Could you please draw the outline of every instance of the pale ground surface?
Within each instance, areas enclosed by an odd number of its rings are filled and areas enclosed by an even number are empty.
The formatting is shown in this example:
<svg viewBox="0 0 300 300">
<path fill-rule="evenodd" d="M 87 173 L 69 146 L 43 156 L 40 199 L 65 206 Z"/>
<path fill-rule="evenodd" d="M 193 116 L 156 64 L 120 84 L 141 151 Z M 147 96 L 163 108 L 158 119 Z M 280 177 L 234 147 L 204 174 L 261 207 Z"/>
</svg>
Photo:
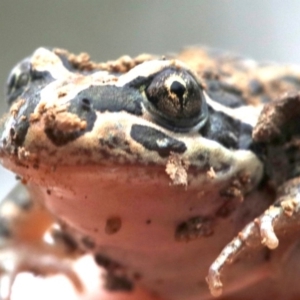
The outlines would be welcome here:
<svg viewBox="0 0 300 300">
<path fill-rule="evenodd" d="M 159 299 L 145 294 L 137 289 L 134 293 L 110 293 L 101 288 L 101 272 L 97 266 L 93 263 L 93 259 L 89 256 L 81 259 L 75 263 L 75 269 L 80 275 L 86 287 L 86 292 L 80 295 L 74 290 L 72 285 L 68 279 L 61 275 L 53 276 L 47 278 L 37 277 L 27 273 L 20 274 L 17 279 L 14 286 L 11 300 L 22 300 L 26 299 L 35 300 L 51 300 L 55 299 L 58 300 L 62 299 L 75 300 L 159 300 Z"/>
</svg>

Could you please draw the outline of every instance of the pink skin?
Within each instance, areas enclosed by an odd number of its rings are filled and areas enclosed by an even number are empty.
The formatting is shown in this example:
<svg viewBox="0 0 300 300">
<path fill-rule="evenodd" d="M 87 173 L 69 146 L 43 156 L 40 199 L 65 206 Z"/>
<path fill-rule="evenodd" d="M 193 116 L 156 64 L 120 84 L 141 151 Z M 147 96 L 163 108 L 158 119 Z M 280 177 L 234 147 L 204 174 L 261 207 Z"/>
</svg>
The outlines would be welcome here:
<svg viewBox="0 0 300 300">
<path fill-rule="evenodd" d="M 212 216 L 222 202 L 219 191 L 229 186 L 233 174 L 220 174 L 212 180 L 204 171 L 202 176 L 195 176 L 191 173 L 188 187 L 170 185 L 170 179 L 163 166 L 153 166 L 125 165 L 104 165 L 100 167 L 92 165 L 63 166 L 58 164 L 54 169 L 41 164 L 38 168 L 23 168 L 4 160 L 9 168 L 24 176 L 33 199 L 40 199 L 53 214 L 74 229 L 73 235 L 80 240 L 81 235 L 91 237 L 102 253 L 125 266 L 129 266 L 128 271 L 129 278 L 135 271 L 146 275 L 137 284 L 149 290 L 154 290 L 166 299 L 211 299 L 205 280 L 210 265 L 224 245 L 232 238 L 241 218 L 237 215 L 235 224 L 225 219 L 217 220 L 214 225 L 215 233 L 213 239 L 202 239 L 200 243 L 188 243 L 178 242 L 174 237 L 176 225 L 196 215 Z M 69 299 L 93 299 L 85 297 L 103 297 L 103 290 L 99 292 L 99 284 L 89 285 L 98 278 L 97 273 L 92 279 L 82 280 L 88 284 L 87 293 L 80 298 L 76 295 L 63 297 Z M 122 220 L 122 228 L 114 234 L 108 234 L 105 229 L 107 220 L 115 215 Z M 254 207 L 260 211 L 260 203 L 268 197 L 261 192 L 252 194 L 251 207 L 256 203 Z M 38 298 L 48 289 L 52 299 L 58 289 L 58 284 L 43 288 Z M 232 275 L 226 290 L 234 291 L 240 287 Z M 105 294 L 110 300 L 135 299 L 135 295 L 119 296 Z M 232 274 L 238 273 L 249 272 L 247 264 L 240 265 L 236 269 L 232 268 Z M 29 284 L 25 283 L 22 296 L 27 293 L 37 292 L 37 284 L 28 289 Z M 90 269 L 83 267 L 77 273 L 86 277 L 90 276 Z M 237 175 L 239 169 L 248 166 L 244 160 L 236 169 L 232 168 Z M 253 171 L 261 166 L 254 161 L 251 165 Z M 261 263 L 259 259 L 251 263 L 253 267 Z M 146 223 L 147 219 L 154 220 L 150 225 Z M 159 284 L 159 280 L 163 280 L 169 284 Z M 59 296 L 66 289 L 62 286 Z M 144 299 L 138 294 L 137 299 Z"/>
</svg>

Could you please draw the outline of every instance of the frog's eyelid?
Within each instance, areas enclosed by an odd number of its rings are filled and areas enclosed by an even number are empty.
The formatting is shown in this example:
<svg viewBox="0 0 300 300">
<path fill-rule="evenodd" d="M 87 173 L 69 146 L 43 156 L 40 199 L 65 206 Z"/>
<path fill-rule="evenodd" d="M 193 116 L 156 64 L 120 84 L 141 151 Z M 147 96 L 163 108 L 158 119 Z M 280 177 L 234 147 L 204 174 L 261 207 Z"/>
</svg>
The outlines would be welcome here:
<svg viewBox="0 0 300 300">
<path fill-rule="evenodd" d="M 182 68 L 188 70 L 187 66 L 182 63 L 182 62 L 175 60 L 154 60 L 150 61 L 147 61 L 139 65 L 138 65 L 125 74 L 121 75 L 118 79 L 116 86 L 122 87 L 123 86 L 127 84 L 129 84 L 135 80 L 140 77 L 144 78 L 148 78 L 168 67 L 175 67 Z"/>
</svg>

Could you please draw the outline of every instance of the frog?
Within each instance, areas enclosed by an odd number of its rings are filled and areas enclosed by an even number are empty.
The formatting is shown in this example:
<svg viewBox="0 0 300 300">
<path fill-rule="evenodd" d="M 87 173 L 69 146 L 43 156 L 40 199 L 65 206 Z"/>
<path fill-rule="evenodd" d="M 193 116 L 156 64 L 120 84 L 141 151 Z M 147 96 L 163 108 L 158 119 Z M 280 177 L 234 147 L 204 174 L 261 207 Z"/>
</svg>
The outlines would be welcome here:
<svg viewBox="0 0 300 300">
<path fill-rule="evenodd" d="M 236 54 L 203 47 L 188 48 L 179 53 L 162 56 L 142 54 L 134 58 L 123 56 L 116 60 L 99 63 L 92 61 L 88 53 L 74 54 L 64 49 L 40 47 L 16 65 L 9 74 L 6 87 L 6 101 L 10 109 L 0 120 L 0 159 L 3 166 L 15 173 L 20 183 L 0 204 L 0 261 L 1 288 L 1 299 L 10 299 L 12 287 L 18 274 L 25 271 L 44 276 L 62 274 L 68 277 L 78 291 L 84 293 L 84 286 L 71 263 L 86 254 L 92 255 L 96 265 L 105 270 L 105 288 L 113 292 L 122 291 L 130 294 L 136 286 L 160 298 L 169 300 L 224 299 L 296 299 L 300 294 L 296 279 L 299 272 L 299 168 L 298 164 L 299 130 L 297 119 L 300 113 L 300 67 L 270 63 L 260 63 Z"/>
</svg>

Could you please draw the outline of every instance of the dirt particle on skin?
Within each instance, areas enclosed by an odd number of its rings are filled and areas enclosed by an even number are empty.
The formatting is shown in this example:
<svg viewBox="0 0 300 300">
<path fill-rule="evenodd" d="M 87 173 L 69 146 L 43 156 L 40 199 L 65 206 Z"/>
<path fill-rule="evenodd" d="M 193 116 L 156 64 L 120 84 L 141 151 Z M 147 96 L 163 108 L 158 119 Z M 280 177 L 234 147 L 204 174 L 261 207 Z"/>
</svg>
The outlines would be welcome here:
<svg viewBox="0 0 300 300">
<path fill-rule="evenodd" d="M 228 197 L 235 198 L 239 199 L 240 202 L 242 202 L 244 198 L 244 194 L 250 189 L 251 185 L 251 179 L 248 173 L 242 173 L 237 176 L 231 181 L 230 185 L 220 192 L 220 195 L 223 196 Z"/>
<path fill-rule="evenodd" d="M 183 160 L 180 155 L 175 153 L 171 153 L 171 155 L 169 156 L 165 171 L 169 175 L 173 185 L 180 185 L 187 186 L 188 182 L 188 176 L 187 172 L 189 165 L 188 161 Z"/>
<path fill-rule="evenodd" d="M 18 159 L 21 160 L 28 160 L 30 157 L 30 152 L 28 151 L 23 147 L 19 147 L 18 150 Z"/>
<path fill-rule="evenodd" d="M 25 100 L 23 99 L 21 99 L 17 101 L 12 104 L 10 109 L 10 113 L 15 119 L 16 117 L 17 116 L 20 109 L 25 102 Z"/>
<path fill-rule="evenodd" d="M 290 217 L 291 217 L 297 208 L 298 203 L 297 202 L 297 201 L 293 199 L 289 199 L 289 200 L 282 201 L 280 204 L 282 208 L 283 209 L 285 214 Z"/>
<path fill-rule="evenodd" d="M 206 175 L 207 173 L 208 178 L 213 179 L 217 178 L 216 177 L 216 174 L 213 167 L 209 167 L 211 168 L 207 171 Z"/>
<path fill-rule="evenodd" d="M 66 50 L 57 48 L 53 50 L 55 54 L 65 56 L 73 67 L 79 70 L 84 71 L 90 71 L 98 69 L 103 70 L 110 72 L 124 73 L 127 72 L 134 67 L 146 61 L 153 59 L 153 55 L 144 54 L 140 55 L 135 58 L 131 58 L 130 56 L 123 56 L 114 61 L 110 61 L 103 63 L 97 63 L 92 61 L 90 57 L 87 53 L 81 53 L 77 55 L 71 53 Z"/>
<path fill-rule="evenodd" d="M 121 218 L 116 216 L 115 216 L 108 218 L 106 222 L 105 229 L 105 233 L 109 234 L 110 235 L 117 233 L 121 228 L 122 224 Z"/>
<path fill-rule="evenodd" d="M 30 113 L 29 121 L 32 123 L 39 121 L 42 116 L 46 111 L 46 103 L 44 102 L 42 102 L 38 105 L 37 110 L 37 111 L 31 114 Z"/>
<path fill-rule="evenodd" d="M 40 103 L 37 109 L 37 111 L 31 114 L 29 120 L 32 124 L 41 120 L 44 124 L 45 129 L 50 129 L 61 132 L 68 133 L 76 131 L 85 130 L 87 126 L 87 122 L 84 120 L 82 120 L 75 114 L 67 111 L 67 106 L 59 106 L 54 105 L 47 108 L 45 103 Z"/>
</svg>

